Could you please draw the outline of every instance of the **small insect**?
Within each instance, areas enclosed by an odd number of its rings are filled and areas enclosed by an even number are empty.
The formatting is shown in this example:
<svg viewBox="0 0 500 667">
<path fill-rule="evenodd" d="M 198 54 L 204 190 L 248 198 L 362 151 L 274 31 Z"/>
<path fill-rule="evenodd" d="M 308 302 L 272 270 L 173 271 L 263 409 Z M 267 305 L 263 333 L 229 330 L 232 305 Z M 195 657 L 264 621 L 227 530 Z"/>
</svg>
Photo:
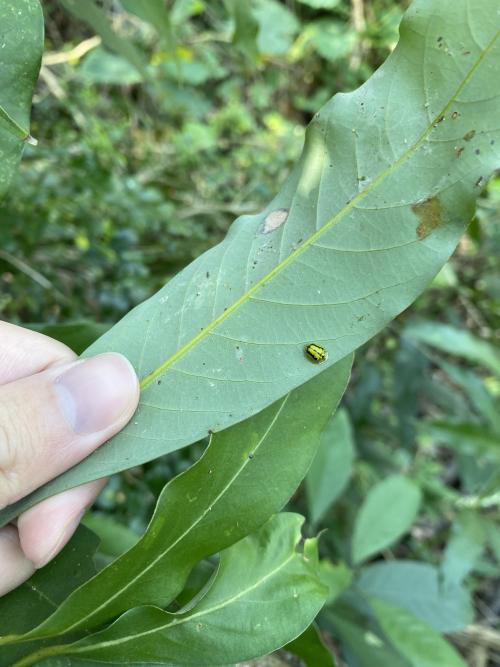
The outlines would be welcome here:
<svg viewBox="0 0 500 667">
<path fill-rule="evenodd" d="M 316 363 L 320 363 L 326 361 L 328 357 L 328 351 L 320 345 L 316 343 L 310 343 L 305 346 L 304 350 L 306 355 L 312 362 Z"/>
</svg>

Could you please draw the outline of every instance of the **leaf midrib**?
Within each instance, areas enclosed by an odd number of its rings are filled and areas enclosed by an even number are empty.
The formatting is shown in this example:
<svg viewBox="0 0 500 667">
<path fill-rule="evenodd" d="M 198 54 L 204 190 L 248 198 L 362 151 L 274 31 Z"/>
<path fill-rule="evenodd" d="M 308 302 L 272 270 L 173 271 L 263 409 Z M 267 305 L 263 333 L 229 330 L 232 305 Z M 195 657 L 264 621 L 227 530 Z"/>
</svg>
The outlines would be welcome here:
<svg viewBox="0 0 500 667">
<path fill-rule="evenodd" d="M 232 486 L 250 462 L 247 457 L 242 464 L 209 505 L 210 509 L 206 507 L 190 524 L 171 544 L 141 570 L 140 574 L 127 580 L 124 586 L 120 587 L 114 594 L 106 598 L 105 603 L 93 608 L 92 612 L 80 618 L 70 626 L 64 628 L 64 633 L 71 632 L 83 622 L 89 621 L 99 612 L 109 606 L 112 601 L 120 596 L 139 580 L 162 559 L 171 551 L 203 520 L 210 510 L 219 502 Z M 279 408 L 257 444 L 253 447 L 252 452 L 255 453 L 266 440 L 281 414 L 290 396 L 289 393 L 283 400 Z M 46 635 L 41 635 L 42 639 L 52 636 L 57 636 L 60 632 L 53 632 Z M 112 563 L 109 567 L 116 567 L 116 563 Z M 34 639 L 40 638 L 35 634 Z M 99 572 L 95 577 L 100 577 Z"/>
<path fill-rule="evenodd" d="M 70 654 L 79 653 L 83 653 L 101 648 L 106 648 L 120 644 L 129 641 L 143 638 L 149 635 L 157 633 L 172 627 L 180 625 L 223 609 L 256 589 L 278 573 L 296 557 L 300 555 L 293 551 L 289 557 L 264 576 L 245 589 L 234 595 L 221 601 L 220 603 L 186 617 L 177 619 L 151 629 L 133 635 L 129 635 L 105 642 L 97 643 L 86 646 L 71 649 L 71 645 L 51 647 L 31 656 L 33 658 L 39 659 L 53 655 L 64 655 L 65 651 Z M 18 667 L 34 663 L 21 661 L 13 667 Z"/>
<path fill-rule="evenodd" d="M 339 222 L 367 196 L 402 164 L 408 159 L 413 156 L 436 126 L 437 122 L 441 116 L 445 115 L 475 73 L 481 63 L 493 47 L 500 34 L 500 29 L 495 34 L 444 107 L 437 114 L 413 145 L 406 150 L 393 164 L 385 169 L 376 177 L 335 215 L 264 276 L 216 318 L 205 327 L 154 370 L 143 378 L 140 383 L 141 391 L 147 387 L 192 348 L 209 334 L 222 322 L 243 304 L 256 292 L 277 275 L 325 233 Z"/>
<path fill-rule="evenodd" d="M 29 138 L 29 131 L 23 129 L 15 120 L 6 110 L 3 105 L 0 105 L 0 117 L 5 121 L 10 132 L 15 136 L 20 139 L 24 141 Z"/>
</svg>

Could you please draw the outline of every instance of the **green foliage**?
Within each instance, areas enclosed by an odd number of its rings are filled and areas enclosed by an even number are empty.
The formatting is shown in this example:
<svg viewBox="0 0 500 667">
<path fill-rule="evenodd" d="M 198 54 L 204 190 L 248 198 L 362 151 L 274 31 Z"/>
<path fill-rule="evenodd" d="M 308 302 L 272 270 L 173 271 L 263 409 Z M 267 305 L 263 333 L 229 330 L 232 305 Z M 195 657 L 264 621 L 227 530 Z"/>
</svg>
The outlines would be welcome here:
<svg viewBox="0 0 500 667">
<path fill-rule="evenodd" d="M 175 478 L 164 488 L 147 531 L 136 545 L 71 596 L 39 627 L 28 634 L 27 638 L 41 638 L 64 634 L 82 628 L 86 630 L 99 626 L 134 605 L 145 603 L 167 606 L 182 592 L 189 574 L 197 562 L 231 545 L 259 526 L 283 507 L 304 476 L 318 447 L 322 431 L 344 392 L 349 376 L 352 359 L 347 358 L 256 416 L 212 437 L 210 444 L 202 458 L 184 474 Z M 293 466 L 283 469 L 283 461 L 288 456 L 291 446 L 295 449 Z M 262 490 L 269 478 L 275 480 L 264 496 Z"/>
<path fill-rule="evenodd" d="M 114 350 L 122 353 L 131 361 L 141 381 L 141 399 L 134 419 L 114 438 L 32 497 L 30 502 L 72 486 L 134 466 L 197 441 L 256 412 L 319 372 L 304 356 L 304 345 L 315 339 L 330 352 L 325 367 L 344 357 L 378 332 L 416 298 L 443 265 L 463 234 L 463 220 L 471 217 L 481 174 L 489 175 L 497 165 L 500 134 L 491 100 L 480 96 L 499 51 L 495 31 L 482 12 L 468 17 L 466 0 L 445 32 L 440 24 L 450 7 L 435 8 L 422 0 L 422 9 L 409 10 L 401 26 L 402 39 L 392 54 L 371 79 L 355 92 L 335 98 L 316 114 L 308 128 L 302 157 L 277 195 L 262 212 L 237 218 L 225 240 L 198 258 L 85 351 L 85 355 Z M 451 54 L 458 67 L 444 78 L 439 72 Z M 426 86 L 413 85 L 418 74 L 413 63 L 423 63 Z M 484 32 L 483 47 L 470 39 L 470 30 Z M 397 125 L 403 108 L 413 123 Z M 4 521 L 27 504 L 23 503 L 1 515 Z M 391 103 L 387 96 L 396 87 L 402 96 Z M 472 64 L 462 66 L 465 45 Z M 275 17 L 273 25 L 285 30 L 287 23 Z M 458 158 L 455 146 L 457 133 L 462 136 Z M 427 34 L 427 38 L 409 39 L 408 34 Z M 277 223 L 271 216 L 286 212 Z M 424 169 L 431 158 L 434 169 Z M 286 11 L 276 3 L 276 13 Z"/>
<path fill-rule="evenodd" d="M 306 478 L 305 483 L 308 499 L 309 514 L 312 523 L 317 523 L 344 490 L 350 479 L 352 472 L 354 455 L 355 455 L 352 430 L 348 414 L 345 410 L 339 410 L 330 420 L 322 435 L 320 446 Z"/>
<path fill-rule="evenodd" d="M 411 528 L 414 522 L 419 509 L 421 498 L 419 488 L 407 479 L 401 476 L 392 476 L 373 487 L 370 491 L 356 518 L 354 529 L 352 555 L 354 564 L 358 564 L 392 544 Z"/>
<path fill-rule="evenodd" d="M 165 641 L 174 660 L 178 638 L 191 647 L 177 662 L 236 661 L 283 646 L 311 667 L 333 664 L 329 652 L 333 645 L 339 667 L 453 667 L 477 655 L 473 639 L 461 644 L 463 659 L 450 646 L 469 623 L 491 624 L 500 567 L 498 440 L 500 429 L 500 390 L 497 353 L 500 324 L 500 180 L 497 176 L 480 196 L 478 213 L 456 253 L 415 305 L 360 349 L 342 412 L 332 416 L 350 364 L 336 376 L 335 367 L 295 391 L 257 453 L 249 460 L 250 442 L 265 430 L 280 404 L 211 437 L 210 447 L 190 471 L 206 445 L 206 440 L 113 478 L 85 523 L 103 539 L 92 565 L 95 539 L 82 529 L 59 558 L 0 601 L 0 634 L 22 634 L 40 623 L 60 633 L 71 623 L 76 637 L 53 636 L 21 643 L 2 637 L 0 664 L 99 665 L 104 651 L 100 637 L 112 636 L 135 651 L 145 651 L 145 642 L 136 642 L 139 622 L 158 638 L 146 647 L 154 653 Z M 233 216 L 258 211 L 277 191 L 300 148 L 305 123 L 335 91 L 357 88 L 394 48 L 404 3 L 383 0 L 364 4 L 365 16 L 355 17 L 348 0 L 258 0 L 246 3 L 195 0 L 164 2 L 71 3 L 79 21 L 55 0 L 44 1 L 48 55 L 35 99 L 32 130 L 41 145 L 27 148 L 21 170 L 0 212 L 0 308 L 5 318 L 29 324 L 82 352 L 116 320 L 225 235 Z M 425 198 L 429 181 L 447 183 L 441 161 L 445 147 L 457 172 L 457 207 L 470 180 L 478 195 L 490 169 L 484 124 L 472 138 L 465 114 L 439 122 L 434 136 L 447 141 L 421 144 L 422 165 L 407 181 Z M 400 86 L 389 97 L 391 145 L 404 148 L 410 122 L 435 112 L 434 89 L 444 96 L 449 79 L 465 75 L 473 54 L 453 49 L 454 27 L 467 0 L 461 0 L 441 23 L 435 20 L 428 56 L 443 65 L 429 80 L 428 109 Z M 344 114 L 342 131 L 326 138 L 343 158 L 341 178 L 333 185 L 323 176 L 332 202 L 352 176 L 342 142 L 355 141 L 360 163 L 380 147 L 351 132 L 355 115 Z M 291 496 L 320 444 L 320 449 L 303 486 L 290 500 L 289 509 L 307 514 L 306 535 L 323 528 L 318 566 L 314 541 L 296 552 L 299 519 L 286 514 L 258 527 Z M 420 245 L 435 249 L 450 228 L 433 229 L 440 210 L 424 202 L 411 212 Z M 402 234 L 399 206 L 373 213 L 371 248 L 380 248 L 383 233 Z M 478 42 L 484 46 L 485 28 L 495 30 L 495 14 L 486 2 L 470 12 Z M 346 273 L 337 293 L 349 295 L 353 283 L 374 291 L 371 266 Z M 427 268 L 400 255 L 397 265 L 387 258 L 378 266 L 381 275 L 393 265 L 395 282 Z M 385 191 L 386 205 L 410 200 L 399 165 Z M 85 54 L 51 62 L 97 32 L 104 41 Z M 105 630 L 79 644 L 82 660 L 56 645 L 80 640 L 86 622 L 91 631 Z M 257 581 L 269 562 L 291 557 L 280 578 Z M 260 609 L 289 605 L 265 627 L 254 630 L 266 614 L 252 608 L 255 600 Z M 479 123 L 500 124 L 495 101 Z M 136 607 L 110 626 L 114 613 L 153 602 L 167 610 Z M 345 242 L 363 244 L 364 226 L 349 236 L 345 224 Z M 215 639 L 224 656 L 214 657 L 203 642 Z M 301 610 L 294 606 L 298 572 L 301 584 Z M 316 629 L 306 627 L 326 598 Z M 168 478 L 164 492 L 143 538 L 155 501 Z M 227 547 L 221 561 L 233 574 L 221 573 L 217 552 Z M 478 74 L 492 91 L 487 64 Z M 257 597 L 246 595 L 254 571 Z M 140 575 L 145 567 L 155 573 L 150 582 Z M 436 10 L 430 0 L 415 0 L 415 4 Z M 165 555 L 151 568 L 151 553 Z M 403 29 L 403 38 L 415 43 L 415 36 Z M 344 260 L 335 256 L 335 276 Z M 384 166 L 394 160 L 388 146 Z M 193 507 L 193 489 L 201 490 Z"/>
</svg>

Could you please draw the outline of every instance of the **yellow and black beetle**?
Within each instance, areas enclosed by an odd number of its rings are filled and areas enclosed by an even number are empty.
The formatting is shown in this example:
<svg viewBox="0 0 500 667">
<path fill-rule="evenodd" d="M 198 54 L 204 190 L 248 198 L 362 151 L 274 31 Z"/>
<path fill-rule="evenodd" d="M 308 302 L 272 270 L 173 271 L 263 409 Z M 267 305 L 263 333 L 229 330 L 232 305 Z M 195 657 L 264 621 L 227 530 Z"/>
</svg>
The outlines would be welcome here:
<svg viewBox="0 0 500 667">
<path fill-rule="evenodd" d="M 328 353 L 326 349 L 320 345 L 316 343 L 310 343 L 305 346 L 304 350 L 306 355 L 308 359 L 315 363 L 320 363 L 326 361 L 328 357 Z"/>
</svg>

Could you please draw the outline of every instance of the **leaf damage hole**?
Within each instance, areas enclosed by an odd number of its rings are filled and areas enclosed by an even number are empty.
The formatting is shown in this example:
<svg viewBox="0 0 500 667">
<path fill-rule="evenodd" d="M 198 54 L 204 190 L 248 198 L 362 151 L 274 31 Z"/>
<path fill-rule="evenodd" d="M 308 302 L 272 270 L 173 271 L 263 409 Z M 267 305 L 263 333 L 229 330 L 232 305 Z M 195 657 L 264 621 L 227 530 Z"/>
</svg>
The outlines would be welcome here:
<svg viewBox="0 0 500 667">
<path fill-rule="evenodd" d="M 442 224 L 443 219 L 442 212 L 442 206 L 440 200 L 436 197 L 432 197 L 421 202 L 417 203 L 412 206 L 412 210 L 416 214 L 420 221 L 416 231 L 418 239 L 423 240 Z"/>
<path fill-rule="evenodd" d="M 262 223 L 260 230 L 261 234 L 268 234 L 274 231 L 280 227 L 286 222 L 289 213 L 289 209 L 283 208 L 279 208 L 267 214 Z"/>
</svg>

